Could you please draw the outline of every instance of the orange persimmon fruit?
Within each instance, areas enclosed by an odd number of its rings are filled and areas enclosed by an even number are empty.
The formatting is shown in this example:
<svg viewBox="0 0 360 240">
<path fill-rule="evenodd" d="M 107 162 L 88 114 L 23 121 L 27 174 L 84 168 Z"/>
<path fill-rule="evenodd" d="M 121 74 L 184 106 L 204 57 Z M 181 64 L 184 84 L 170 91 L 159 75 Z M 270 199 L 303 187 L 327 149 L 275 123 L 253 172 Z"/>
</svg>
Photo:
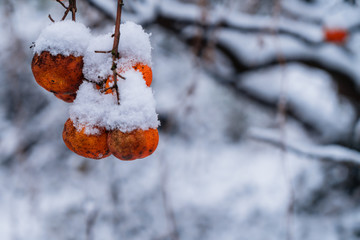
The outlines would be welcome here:
<svg viewBox="0 0 360 240">
<path fill-rule="evenodd" d="M 105 85 L 105 89 L 112 87 L 114 83 L 113 76 L 109 76 L 107 80 L 106 81 Z M 109 94 L 113 93 L 113 89 L 109 89 L 105 91 L 105 94 Z"/>
<path fill-rule="evenodd" d="M 137 71 L 141 72 L 145 81 L 147 86 L 150 87 L 150 86 L 152 82 L 152 70 L 148 65 L 140 63 L 137 64 L 132 67 Z"/>
<path fill-rule="evenodd" d="M 108 147 L 107 141 L 108 137 L 108 133 L 103 129 L 98 128 L 100 134 L 92 135 L 87 135 L 84 128 L 79 132 L 74 125 L 72 120 L 68 119 L 64 125 L 63 134 L 63 138 L 64 142 L 69 149 L 79 155 L 88 158 L 97 159 L 101 159 L 110 156 L 111 154 Z"/>
<path fill-rule="evenodd" d="M 124 133 L 119 130 L 114 130 L 108 133 L 108 144 L 110 152 L 116 157 L 122 160 L 128 161 L 137 159 L 144 158 L 152 154 L 156 149 L 158 144 L 159 138 L 158 129 L 150 129 L 146 130 L 136 129 L 136 130 L 129 132 Z"/>
<path fill-rule="evenodd" d="M 72 103 L 76 98 L 76 93 L 68 93 L 70 94 L 62 93 L 64 94 L 60 93 L 54 93 L 55 97 L 57 97 L 57 98 L 62 100 L 68 103 Z"/>
<path fill-rule="evenodd" d="M 83 56 L 76 57 L 71 55 L 67 56 L 64 56 L 60 54 L 54 56 L 49 51 L 44 51 L 40 53 L 41 54 L 36 53 L 33 58 L 31 66 L 33 74 L 37 83 L 44 88 L 49 91 L 55 93 L 73 93 L 77 91 L 82 82 L 84 77 L 82 72 L 83 64 Z"/>
<path fill-rule="evenodd" d="M 142 73 L 144 81 L 149 88 L 152 82 L 152 70 L 149 66 L 144 64 L 139 63 L 135 65 L 134 64 L 133 69 Z M 113 76 L 109 76 L 105 84 L 105 89 L 109 88 L 114 85 L 113 84 L 114 80 L 113 81 Z M 112 89 L 109 89 L 105 91 L 106 94 L 110 94 L 114 92 L 113 91 Z M 98 85 L 97 84 L 97 89 L 101 89 L 102 88 Z M 124 71 L 120 70 L 120 74 Z"/>
<path fill-rule="evenodd" d="M 325 41 L 330 42 L 337 44 L 343 44 L 345 43 L 348 36 L 348 32 L 346 29 L 340 28 L 324 28 L 324 37 Z"/>
</svg>

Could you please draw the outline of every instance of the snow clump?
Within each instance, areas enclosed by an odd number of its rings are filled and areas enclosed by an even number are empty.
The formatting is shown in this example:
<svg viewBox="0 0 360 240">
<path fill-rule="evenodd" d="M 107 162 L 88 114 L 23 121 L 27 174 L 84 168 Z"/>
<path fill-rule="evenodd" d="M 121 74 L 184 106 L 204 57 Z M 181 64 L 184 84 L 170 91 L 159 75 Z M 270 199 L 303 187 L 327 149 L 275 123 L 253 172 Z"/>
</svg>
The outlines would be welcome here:
<svg viewBox="0 0 360 240">
<path fill-rule="evenodd" d="M 155 102 L 151 88 L 147 87 L 142 75 L 140 72 L 130 69 L 123 74 L 125 79 L 118 79 L 118 83 L 120 99 L 120 105 L 117 104 L 117 98 L 115 92 L 111 94 L 102 93 L 94 87 L 94 84 L 85 81 L 80 87 L 77 93 L 77 97 L 74 102 L 70 107 L 70 118 L 74 123 L 75 127 L 80 128 L 86 125 L 87 129 L 92 129 L 98 127 L 103 127 L 107 130 L 113 130 L 118 129 L 123 132 L 129 132 L 138 129 L 146 130 L 150 128 L 157 128 L 159 124 L 158 116 L 155 109 Z"/>
<path fill-rule="evenodd" d="M 91 38 L 90 30 L 84 25 L 80 23 L 72 21 L 61 21 L 59 22 L 52 23 L 43 30 L 40 34 L 38 38 L 35 42 L 34 53 L 39 54 L 44 51 L 49 51 L 53 56 L 60 54 L 66 56 L 73 55 L 76 57 L 84 55 L 88 46 L 89 42 Z"/>
<path fill-rule="evenodd" d="M 106 52 L 112 49 L 113 45 L 113 38 L 111 37 L 112 33 L 107 34 L 98 36 L 94 36 L 90 42 L 83 60 L 84 61 L 83 72 L 85 78 L 91 81 L 95 82 L 99 82 L 104 79 L 113 74 L 112 73 L 111 67 L 112 65 L 112 53 L 97 53 L 94 51 L 102 51 Z"/>
<path fill-rule="evenodd" d="M 150 34 L 146 33 L 140 25 L 128 21 L 120 26 L 121 36 L 119 46 L 119 53 L 121 58 L 117 62 L 117 66 L 120 72 L 121 72 L 130 68 L 137 63 L 145 64 L 151 67 L 151 53 Z M 99 82 L 105 79 L 112 74 L 111 68 L 112 60 L 112 55 L 111 51 L 113 46 L 113 41 L 112 32 L 107 34 L 93 37 L 86 51 L 84 58 L 84 65 L 83 72 L 86 79 L 96 82 Z M 110 52 L 108 53 L 96 53 L 95 51 Z"/>
</svg>

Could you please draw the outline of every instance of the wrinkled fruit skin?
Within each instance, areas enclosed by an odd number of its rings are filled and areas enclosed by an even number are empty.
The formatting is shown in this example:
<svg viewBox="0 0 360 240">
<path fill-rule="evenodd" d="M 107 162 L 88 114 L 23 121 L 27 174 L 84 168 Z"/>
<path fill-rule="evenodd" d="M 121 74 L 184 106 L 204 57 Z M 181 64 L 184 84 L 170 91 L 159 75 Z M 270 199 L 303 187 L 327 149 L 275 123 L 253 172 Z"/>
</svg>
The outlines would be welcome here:
<svg viewBox="0 0 360 240">
<path fill-rule="evenodd" d="M 331 42 L 337 44 L 343 44 L 346 42 L 348 35 L 348 33 L 346 29 L 336 28 L 332 29 L 325 29 L 325 35 L 324 37 L 327 42 Z"/>
<path fill-rule="evenodd" d="M 31 65 L 33 74 L 37 83 L 44 88 L 49 91 L 55 93 L 73 93 L 77 91 L 84 78 L 82 73 L 83 63 L 83 56 L 75 57 L 71 55 L 66 57 L 59 54 L 55 56 L 51 55 L 49 51 L 45 51 L 40 54 L 35 54 L 32 61 L 32 65 Z"/>
<path fill-rule="evenodd" d="M 55 93 L 54 94 L 56 98 L 57 96 L 57 98 L 62 100 L 68 103 L 72 103 L 76 98 L 76 93 L 65 94 Z"/>
<path fill-rule="evenodd" d="M 68 119 L 64 125 L 63 134 L 63 138 L 64 142 L 69 149 L 79 155 L 88 158 L 97 159 L 101 159 L 110 156 L 111 154 L 108 147 L 107 141 L 108 135 L 106 131 L 100 130 L 100 135 L 86 135 L 83 130 L 79 131 L 75 128 L 71 119 Z"/>
<path fill-rule="evenodd" d="M 158 130 L 154 129 L 144 130 L 139 129 L 128 133 L 124 133 L 119 130 L 114 130 L 108 134 L 108 143 L 110 152 L 116 157 L 122 160 L 128 161 L 137 159 L 144 158 L 152 154 L 156 149 L 158 144 L 159 138 Z"/>
<path fill-rule="evenodd" d="M 139 63 L 134 66 L 133 65 L 133 70 L 134 69 L 141 72 L 143 75 L 143 77 L 145 81 L 147 86 L 150 87 L 150 86 L 152 82 L 152 70 L 148 65 L 144 65 L 144 64 Z"/>
</svg>

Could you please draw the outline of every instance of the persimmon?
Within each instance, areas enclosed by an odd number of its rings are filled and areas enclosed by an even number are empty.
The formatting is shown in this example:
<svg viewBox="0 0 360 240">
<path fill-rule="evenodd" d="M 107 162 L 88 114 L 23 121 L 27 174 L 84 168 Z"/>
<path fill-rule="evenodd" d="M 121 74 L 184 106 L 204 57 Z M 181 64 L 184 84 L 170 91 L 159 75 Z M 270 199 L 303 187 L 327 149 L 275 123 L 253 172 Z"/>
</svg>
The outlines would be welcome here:
<svg viewBox="0 0 360 240">
<path fill-rule="evenodd" d="M 137 71 L 141 72 L 145 81 L 147 86 L 150 87 L 150 86 L 152 82 L 152 70 L 148 65 L 140 63 L 137 64 L 132 67 Z"/>
<path fill-rule="evenodd" d="M 110 152 L 116 157 L 122 160 L 128 161 L 137 159 L 144 158 L 152 154 L 156 149 L 158 144 L 159 138 L 158 129 L 152 129 L 144 130 L 138 129 L 133 131 L 125 133 L 119 130 L 115 130 L 111 131 L 108 135 L 108 144 Z"/>
<path fill-rule="evenodd" d="M 108 134 L 105 130 L 101 128 L 97 128 L 100 132 L 98 134 L 88 135 L 85 132 L 85 127 L 79 132 L 74 125 L 72 120 L 68 119 L 64 125 L 63 134 L 63 138 L 64 142 L 69 149 L 79 155 L 88 158 L 97 159 L 101 159 L 107 157 L 111 155 L 107 144 Z"/>
<path fill-rule="evenodd" d="M 67 94 L 76 92 L 81 84 L 84 78 L 82 70 L 83 66 L 83 56 L 76 57 L 71 55 L 67 56 L 64 56 L 60 54 L 54 56 L 49 51 L 44 51 L 39 54 L 35 54 L 32 61 L 32 65 L 31 65 L 33 74 L 37 83 L 44 88 L 49 91 L 55 93 L 67 93 Z"/>
<path fill-rule="evenodd" d="M 139 63 L 135 65 L 134 64 L 133 69 L 142 73 L 144 79 L 147 86 L 150 87 L 150 86 L 152 82 L 152 70 L 149 66 L 144 64 Z M 108 89 L 109 88 L 113 86 L 114 79 L 113 81 L 113 76 L 109 76 L 107 80 L 106 79 L 105 88 L 107 89 L 104 93 L 109 94 L 113 93 L 113 89 Z M 101 89 L 102 88 L 98 85 L 97 84 L 97 89 Z M 120 70 L 120 75 L 122 71 L 123 72 L 124 71 Z"/>
<path fill-rule="evenodd" d="M 106 89 L 105 94 L 109 94 L 113 93 L 113 89 L 109 89 L 108 88 L 112 87 L 114 82 L 113 77 L 114 76 L 109 76 L 107 80 L 106 79 L 105 88 L 109 90 L 107 90 Z"/>
<path fill-rule="evenodd" d="M 63 93 L 65 94 L 59 93 L 54 93 L 55 97 L 56 97 L 68 103 L 72 103 L 76 98 L 76 93 L 68 93 L 70 94 Z"/>
<path fill-rule="evenodd" d="M 339 44 L 343 44 L 345 43 L 348 36 L 348 32 L 346 29 L 340 28 L 325 28 L 324 31 L 324 35 L 325 41 L 334 43 Z"/>
</svg>

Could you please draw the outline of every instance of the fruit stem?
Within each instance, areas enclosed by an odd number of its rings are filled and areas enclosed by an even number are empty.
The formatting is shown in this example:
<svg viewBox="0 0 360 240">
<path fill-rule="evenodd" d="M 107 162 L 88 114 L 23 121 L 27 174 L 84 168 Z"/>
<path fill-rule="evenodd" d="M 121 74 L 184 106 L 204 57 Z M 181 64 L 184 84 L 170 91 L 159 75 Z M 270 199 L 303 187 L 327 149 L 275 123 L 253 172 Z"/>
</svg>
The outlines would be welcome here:
<svg viewBox="0 0 360 240">
<path fill-rule="evenodd" d="M 118 0 L 117 3 L 117 10 L 115 27 L 114 40 L 112 52 L 113 58 L 112 56 L 113 62 L 112 68 L 113 72 L 114 86 L 113 86 L 115 89 L 117 97 L 117 102 L 120 106 L 120 99 L 118 86 L 117 81 L 118 74 L 117 73 L 117 65 L 116 61 L 120 58 L 119 50 L 120 34 L 121 16 L 122 14 L 123 0 Z"/>
</svg>

